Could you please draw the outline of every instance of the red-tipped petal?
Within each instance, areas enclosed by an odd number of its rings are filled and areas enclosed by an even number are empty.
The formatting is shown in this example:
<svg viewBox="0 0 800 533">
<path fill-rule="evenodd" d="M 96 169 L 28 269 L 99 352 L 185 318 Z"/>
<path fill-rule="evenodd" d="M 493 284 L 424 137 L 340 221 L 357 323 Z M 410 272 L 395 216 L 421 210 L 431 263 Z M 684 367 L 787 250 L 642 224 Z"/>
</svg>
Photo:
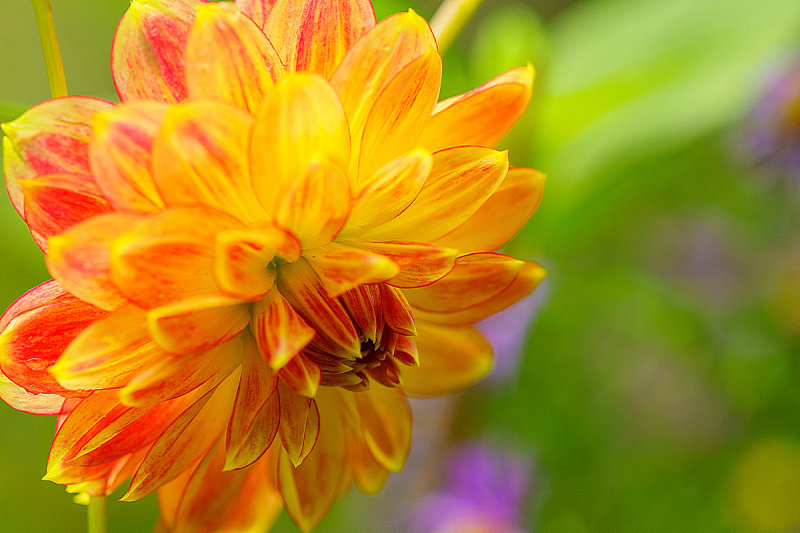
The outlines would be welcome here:
<svg viewBox="0 0 800 533">
<path fill-rule="evenodd" d="M 150 0 L 146 2 L 134 1 L 119 23 L 115 34 L 112 52 L 112 74 L 116 88 L 121 100 L 154 100 L 172 102 L 183 100 L 187 94 L 184 67 L 185 48 L 191 26 L 201 0 Z"/>
<path fill-rule="evenodd" d="M 531 292 L 546 275 L 546 271 L 535 263 L 527 263 L 505 255 L 490 253 L 476 253 L 460 257 L 452 271 L 438 282 L 427 287 L 406 290 L 405 294 L 409 301 L 415 308 L 418 316 L 432 321 L 449 324 L 467 324 L 479 321 L 511 305 Z"/>
<path fill-rule="evenodd" d="M 381 294 L 380 285 L 363 285 L 345 293 L 340 296 L 340 300 L 344 305 L 348 313 L 359 330 L 369 339 L 376 343 L 378 334 L 383 328 L 383 315 L 380 311 L 381 307 Z"/>
<path fill-rule="evenodd" d="M 159 102 L 132 102 L 95 115 L 93 135 L 89 150 L 92 174 L 112 207 L 117 210 L 140 212 L 151 212 L 163 208 L 163 202 L 154 184 L 152 170 L 152 149 L 153 139 L 165 116 L 168 106 Z"/>
<path fill-rule="evenodd" d="M 256 339 L 260 350 L 270 367 L 277 371 L 289 362 L 301 350 L 311 341 L 315 334 L 315 330 L 307 324 L 278 291 L 274 290 L 253 305 L 253 319 L 251 328 Z"/>
<path fill-rule="evenodd" d="M 0 372 L 0 398 L 8 405 L 17 410 L 33 414 L 48 415 L 55 415 L 60 413 L 65 398 L 56 394 L 31 393 L 26 390 L 12 381 Z"/>
<path fill-rule="evenodd" d="M 325 246 L 309 252 L 305 256 L 318 275 L 325 289 L 331 297 L 336 297 L 360 285 L 385 281 L 397 275 L 400 269 L 396 264 L 386 257 L 373 252 L 333 242 Z"/>
<path fill-rule="evenodd" d="M 339 301 L 329 297 L 314 271 L 305 260 L 301 259 L 297 262 L 282 266 L 278 280 L 278 288 L 289 303 L 318 334 L 313 343 L 318 344 L 333 354 L 360 356 L 360 340 L 349 316 Z"/>
<path fill-rule="evenodd" d="M 124 501 L 133 501 L 143 497 L 179 475 L 193 463 L 206 455 L 224 430 L 228 420 L 239 376 L 239 372 L 234 372 L 219 386 L 181 414 L 153 444 L 133 478 L 130 488 L 122 499 Z"/>
<path fill-rule="evenodd" d="M 296 393 L 305 397 L 313 398 L 316 394 L 321 381 L 321 370 L 318 365 L 301 352 L 291 359 L 278 371 L 278 375 L 283 382 Z"/>
<path fill-rule="evenodd" d="M 345 54 L 363 34 L 375 24 L 375 13 L 369 0 L 311 0 L 300 3 L 290 0 L 276 0 L 268 15 L 264 29 L 270 39 L 274 43 L 284 62 L 290 70 L 317 72 L 328 79 Z"/>
<path fill-rule="evenodd" d="M 53 393 L 68 396 L 76 395 L 61 387 L 48 371 L 68 346 L 80 333 L 97 320 L 103 318 L 107 313 L 76 298 L 65 291 L 54 279 L 38 286 L 21 297 L 4 313 L 0 325 L 3 331 L 0 335 L 0 367 L 7 378 L 32 393 Z"/>
</svg>

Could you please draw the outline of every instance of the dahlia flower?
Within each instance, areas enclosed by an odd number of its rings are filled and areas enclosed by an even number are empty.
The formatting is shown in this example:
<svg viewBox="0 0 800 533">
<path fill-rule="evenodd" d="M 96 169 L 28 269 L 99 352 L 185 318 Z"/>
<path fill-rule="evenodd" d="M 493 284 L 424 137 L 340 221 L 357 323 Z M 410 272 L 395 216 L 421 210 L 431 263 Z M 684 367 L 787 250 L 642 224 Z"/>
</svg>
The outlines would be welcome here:
<svg viewBox="0 0 800 533">
<path fill-rule="evenodd" d="M 378 491 L 389 472 L 401 470 L 409 449 L 411 414 L 405 396 L 446 394 L 479 380 L 491 366 L 491 348 L 472 325 L 527 295 L 545 275 L 540 266 L 492 252 L 513 235 L 537 208 L 544 177 L 530 168 L 509 168 L 507 153 L 491 149 L 523 112 L 531 95 L 532 71 L 528 66 L 508 71 L 473 91 L 438 102 L 442 61 L 428 23 L 411 11 L 377 22 L 368 0 L 242 0 L 235 4 L 180 0 L 134 1 L 117 28 L 111 66 L 120 104 L 87 97 L 66 97 L 44 102 L 3 127 L 4 165 L 9 196 L 42 250 L 53 279 L 30 291 L 11 306 L 0 321 L 0 397 L 18 410 L 59 416 L 45 477 L 76 492 L 104 496 L 131 479 L 124 500 L 135 500 L 158 490 L 164 529 L 175 531 L 230 531 L 267 529 L 281 506 L 304 531 L 313 527 L 353 483 L 366 492 Z"/>
</svg>

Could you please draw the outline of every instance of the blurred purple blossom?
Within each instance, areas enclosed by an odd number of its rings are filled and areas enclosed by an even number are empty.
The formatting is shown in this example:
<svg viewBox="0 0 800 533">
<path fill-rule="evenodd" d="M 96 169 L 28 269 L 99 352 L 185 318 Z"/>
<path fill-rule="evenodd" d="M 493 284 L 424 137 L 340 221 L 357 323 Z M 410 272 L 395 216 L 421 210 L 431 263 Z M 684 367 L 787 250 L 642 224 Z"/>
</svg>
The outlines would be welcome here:
<svg viewBox="0 0 800 533">
<path fill-rule="evenodd" d="M 445 482 L 440 489 L 425 497 L 414 512 L 413 530 L 418 533 L 516 533 L 526 531 L 522 528 L 523 508 L 531 485 L 532 463 L 529 458 L 497 450 L 482 443 L 473 443 L 457 449 L 451 454 Z"/>
<path fill-rule="evenodd" d="M 757 164 L 762 165 L 771 173 L 778 177 L 784 176 L 800 182 L 800 56 L 797 56 L 782 68 L 768 76 L 762 94 L 752 110 L 748 122 L 744 142 L 744 149 L 748 156 L 754 159 Z"/>
</svg>

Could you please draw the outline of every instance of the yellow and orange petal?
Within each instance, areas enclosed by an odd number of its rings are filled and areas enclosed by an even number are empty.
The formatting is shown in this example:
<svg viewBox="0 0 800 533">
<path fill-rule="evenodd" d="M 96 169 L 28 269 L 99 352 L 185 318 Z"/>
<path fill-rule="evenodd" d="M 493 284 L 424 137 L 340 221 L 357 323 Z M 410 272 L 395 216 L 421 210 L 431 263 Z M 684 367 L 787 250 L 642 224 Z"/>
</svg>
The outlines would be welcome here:
<svg viewBox="0 0 800 533">
<path fill-rule="evenodd" d="M 14 205 L 27 222 L 55 279 L 24 295 L 0 320 L 0 398 L 19 410 L 60 414 L 46 477 L 73 490 L 104 495 L 131 478 L 127 501 L 159 490 L 162 529 L 173 531 L 265 529 L 281 505 L 304 531 L 314 527 L 338 497 L 355 482 L 363 492 L 377 492 L 390 472 L 402 469 L 411 442 L 411 414 L 405 396 L 447 394 L 476 382 L 491 369 L 491 346 L 471 325 L 515 302 L 534 289 L 546 273 L 540 266 L 495 253 L 539 207 L 544 177 L 532 169 L 510 168 L 507 153 L 492 149 L 527 107 L 533 79 L 532 68 L 514 69 L 469 92 L 437 103 L 442 61 L 428 23 L 411 11 L 377 22 L 367 0 L 237 0 L 235 4 L 180 0 L 133 1 L 115 36 L 111 65 L 122 105 L 81 97 L 58 99 L 36 107 L 3 128 L 7 186 Z"/>
</svg>

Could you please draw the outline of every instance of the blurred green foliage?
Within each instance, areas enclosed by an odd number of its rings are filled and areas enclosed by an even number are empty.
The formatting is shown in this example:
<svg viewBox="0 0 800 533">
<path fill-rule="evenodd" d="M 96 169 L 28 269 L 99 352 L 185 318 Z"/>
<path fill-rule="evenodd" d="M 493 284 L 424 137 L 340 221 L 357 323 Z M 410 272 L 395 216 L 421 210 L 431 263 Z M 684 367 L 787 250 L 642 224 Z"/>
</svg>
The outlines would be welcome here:
<svg viewBox="0 0 800 533">
<path fill-rule="evenodd" d="M 800 4 L 795 0 L 659 0 L 513 1 L 487 0 L 446 58 L 443 97 L 465 91 L 508 68 L 532 61 L 538 70 L 533 107 L 503 144 L 515 165 L 535 166 L 549 175 L 542 209 L 508 249 L 514 255 L 541 261 L 549 270 L 546 302 L 532 326 L 521 369 L 508 386 L 462 395 L 458 434 L 491 434 L 526 447 L 537 460 L 537 481 L 527 509 L 530 529 L 543 532 L 704 532 L 789 531 L 800 525 L 800 316 L 799 191 L 775 188 L 737 153 L 742 125 L 769 72 L 800 50 Z M 81 531 L 84 514 L 58 486 L 40 481 L 54 420 L 22 414 L 1 406 L 0 419 L 0 531 Z M 115 22 L 127 7 L 125 0 L 57 0 L 53 3 L 71 92 L 113 98 L 108 59 Z M 32 14 L 24 1 L 4 4 L 0 25 L 0 118 L 6 120 L 48 95 Z M 0 210 L 4 232 L 0 260 L 0 302 L 3 306 L 48 276 L 39 253 L 5 197 Z M 110 505 L 111 531 L 147 531 L 155 521 L 155 501 Z M 336 506 L 319 531 L 360 531 L 367 498 L 352 495 Z M 376 1 L 378 18 L 412 7 L 427 17 L 437 8 L 435 2 Z M 296 530 L 283 516 L 276 530 Z"/>
</svg>

